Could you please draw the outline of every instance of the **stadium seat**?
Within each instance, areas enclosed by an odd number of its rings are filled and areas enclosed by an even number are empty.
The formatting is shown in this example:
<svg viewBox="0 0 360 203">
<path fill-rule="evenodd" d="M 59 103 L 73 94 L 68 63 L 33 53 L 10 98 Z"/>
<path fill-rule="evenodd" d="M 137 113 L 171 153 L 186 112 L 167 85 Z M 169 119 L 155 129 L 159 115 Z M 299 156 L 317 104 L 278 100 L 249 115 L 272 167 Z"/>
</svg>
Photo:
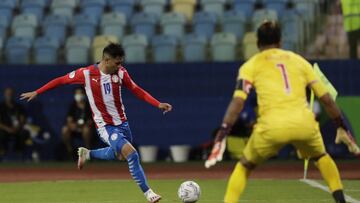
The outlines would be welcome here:
<svg viewBox="0 0 360 203">
<path fill-rule="evenodd" d="M 34 45 L 35 61 L 38 64 L 56 64 L 57 62 L 58 54 L 58 50 L 60 45 L 58 40 L 56 38 L 46 37 L 40 37 L 38 38 L 37 38 Z"/>
<path fill-rule="evenodd" d="M 264 22 L 264 20 L 274 21 L 278 21 L 278 16 L 275 10 L 267 9 L 258 9 L 260 10 L 255 10 L 255 11 L 252 17 L 252 25 L 253 31 L 256 31 L 259 26 Z"/>
<path fill-rule="evenodd" d="M 86 36 L 92 39 L 95 36 L 96 32 L 97 20 L 90 15 L 88 14 L 79 14 L 74 17 L 74 28 L 73 26 L 74 31 L 74 35 L 79 36 Z"/>
<path fill-rule="evenodd" d="M 134 15 L 131 20 L 131 24 L 133 32 L 136 33 L 145 35 L 148 39 L 153 38 L 151 37 L 155 34 L 157 21 L 157 17 L 156 15 L 151 13 L 146 13 L 142 12 Z"/>
<path fill-rule="evenodd" d="M 246 18 L 245 14 L 241 12 L 236 10 L 232 10 L 232 11 L 225 12 L 223 17 L 222 20 L 222 31 L 235 34 L 238 39 L 238 40 L 242 40 L 246 29 Z"/>
<path fill-rule="evenodd" d="M 185 15 L 187 19 L 187 21 L 191 21 L 193 17 L 195 11 L 196 1 L 197 0 L 171 0 L 172 11 L 174 12 L 181 13 Z"/>
<path fill-rule="evenodd" d="M 159 17 L 164 13 L 164 9 L 167 2 L 167 0 L 140 0 L 139 3 L 142 6 L 143 12 L 148 13 L 152 13 L 156 15 Z"/>
<path fill-rule="evenodd" d="M 83 36 L 72 36 L 68 38 L 67 37 L 66 47 L 65 45 L 66 57 L 66 62 L 70 64 L 83 64 L 88 63 L 89 59 L 89 50 L 91 43 L 91 41 L 89 37 Z"/>
<path fill-rule="evenodd" d="M 243 0 L 239 1 L 234 1 L 234 10 L 244 13 L 248 21 L 249 20 L 250 20 L 254 10 L 254 5 L 256 0 Z"/>
<path fill-rule="evenodd" d="M 36 16 L 32 14 L 20 14 L 22 15 L 17 15 L 14 19 L 12 25 L 12 30 L 14 34 L 14 36 L 22 37 L 26 37 L 31 39 L 32 40 L 34 39 L 36 35 L 37 21 Z"/>
<path fill-rule="evenodd" d="M 21 2 L 21 6 L 22 14 L 33 14 L 37 17 L 37 21 L 40 22 L 42 20 L 45 6 L 46 4 L 45 0 L 24 0 Z"/>
<path fill-rule="evenodd" d="M 286 6 L 287 0 L 265 0 L 264 3 L 265 3 L 265 7 L 268 9 L 274 10 L 279 14 L 281 14 L 284 10 Z"/>
<path fill-rule="evenodd" d="M 16 6 L 16 1 L 12 0 L 1 0 L 0 3 L 0 18 L 6 17 L 5 18 L 9 21 L 10 21 L 13 15 L 13 11 Z"/>
<path fill-rule="evenodd" d="M 64 43 L 65 38 L 67 31 L 68 21 L 66 16 L 58 15 L 54 14 L 56 15 L 50 15 L 46 17 L 43 25 L 44 35 L 47 36 L 58 39 L 61 43 Z"/>
<path fill-rule="evenodd" d="M 117 37 L 113 35 L 101 35 L 95 37 L 92 44 L 92 61 L 94 62 L 98 62 L 101 60 L 102 56 L 103 50 L 108 44 L 113 43 L 118 43 L 119 41 Z"/>
<path fill-rule="evenodd" d="M 185 17 L 182 13 L 178 13 L 172 12 L 170 13 L 166 13 L 161 16 L 160 22 L 162 29 L 162 33 L 164 34 L 178 37 L 179 39 L 184 36 L 185 30 L 186 19 Z"/>
<path fill-rule="evenodd" d="M 243 51 L 244 55 L 244 59 L 246 60 L 250 58 L 255 54 L 259 52 L 257 46 L 257 37 L 255 32 L 247 32 L 244 37 L 243 42 L 243 46 L 244 50 Z"/>
<path fill-rule="evenodd" d="M 117 36 L 118 39 L 122 39 L 123 35 L 124 37 L 126 22 L 126 18 L 125 14 L 117 12 L 113 12 L 111 13 L 107 13 L 102 16 L 101 21 L 101 33 L 104 35 L 113 35 Z"/>
<path fill-rule="evenodd" d="M 113 12 L 119 12 L 125 14 L 125 15 L 128 21 L 129 20 L 133 14 L 134 10 L 134 5 L 135 7 L 136 0 L 110 0 L 109 3 L 111 8 Z"/>
<path fill-rule="evenodd" d="M 14 36 L 9 38 L 6 44 L 5 54 L 7 63 L 12 64 L 29 64 L 30 62 L 30 51 L 32 44 L 32 40 L 28 38 Z"/>
<path fill-rule="evenodd" d="M 201 5 L 204 11 L 211 12 L 216 14 L 218 18 L 222 17 L 223 14 L 226 1 L 227 0 L 201 0 Z"/>
<path fill-rule="evenodd" d="M 206 51 L 207 41 L 205 37 L 195 34 L 189 34 L 183 38 L 182 43 L 181 41 L 182 47 L 183 57 L 185 62 L 201 62 L 206 61 Z"/>
<path fill-rule="evenodd" d="M 177 48 L 178 42 L 176 37 L 175 36 L 165 35 L 158 35 L 153 37 L 152 41 L 152 45 L 154 57 L 154 62 L 161 62 L 159 63 L 166 62 L 176 62 L 177 54 Z"/>
<path fill-rule="evenodd" d="M 215 61 L 234 61 L 236 58 L 236 48 L 237 40 L 236 36 L 232 33 L 226 33 L 222 32 L 224 33 L 215 33 L 212 38 L 211 40 L 212 60 Z"/>
<path fill-rule="evenodd" d="M 289 47 L 294 46 L 294 49 L 289 49 L 295 51 L 300 51 L 301 46 L 304 42 L 305 39 L 303 25 L 302 19 L 294 12 L 289 11 L 285 11 L 286 15 L 284 15 L 281 19 L 282 35 L 285 42 L 286 40 L 288 44 L 293 44 L 290 46 L 286 46 Z"/>
<path fill-rule="evenodd" d="M 125 38 L 121 41 L 124 47 L 126 55 L 126 62 L 129 63 L 145 63 L 147 56 L 146 58 L 147 53 L 146 48 L 147 50 L 148 42 L 146 36 L 141 34 L 133 34 L 123 37 Z"/>
<path fill-rule="evenodd" d="M 81 4 L 82 12 L 82 13 L 87 14 L 92 16 L 97 20 L 99 20 L 102 15 L 104 11 L 105 5 L 106 7 L 106 0 L 83 0 Z"/>
<path fill-rule="evenodd" d="M 73 16 L 74 10 L 77 5 L 77 1 L 75 0 L 53 0 L 51 5 L 51 9 L 53 14 L 57 14 L 66 16 L 69 19 L 67 20 L 71 20 Z"/>
<path fill-rule="evenodd" d="M 215 27 L 217 22 L 217 19 L 216 14 L 208 12 L 199 12 L 195 14 L 193 21 L 193 28 L 195 33 L 201 35 L 205 36 L 208 39 L 212 36 L 215 31 Z"/>
</svg>

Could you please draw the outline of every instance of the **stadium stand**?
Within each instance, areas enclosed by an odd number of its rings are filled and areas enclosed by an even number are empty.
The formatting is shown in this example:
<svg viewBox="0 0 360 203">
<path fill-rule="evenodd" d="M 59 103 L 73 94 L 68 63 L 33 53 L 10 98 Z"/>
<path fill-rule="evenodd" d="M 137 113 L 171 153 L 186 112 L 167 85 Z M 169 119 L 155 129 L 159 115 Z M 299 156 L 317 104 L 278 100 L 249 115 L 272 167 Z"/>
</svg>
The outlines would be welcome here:
<svg viewBox="0 0 360 203">
<path fill-rule="evenodd" d="M 131 22 L 132 29 L 134 33 L 142 34 L 146 36 L 148 38 L 146 39 L 151 39 L 156 33 L 156 27 L 158 19 L 156 14 L 151 13 L 147 13 L 141 12 L 142 13 L 137 13 L 132 17 Z"/>
<path fill-rule="evenodd" d="M 67 30 L 69 22 L 66 16 L 55 14 L 53 15 L 48 15 L 45 19 L 44 23 L 43 24 L 43 31 L 45 36 L 48 36 L 56 39 L 59 40 L 60 43 L 63 43 L 67 34 Z"/>
<path fill-rule="evenodd" d="M 129 63 L 145 63 L 147 58 L 147 51 L 148 41 L 145 35 L 139 34 L 132 34 L 124 37 L 123 41 L 123 45 L 126 53 L 126 58 L 125 60 Z"/>
<path fill-rule="evenodd" d="M 12 64 L 29 64 L 30 62 L 30 49 L 32 45 L 32 41 L 30 38 L 14 36 L 9 38 L 6 44 L 5 51 L 7 63 Z"/>
<path fill-rule="evenodd" d="M 70 64 L 84 64 L 88 62 L 89 60 L 89 50 L 91 42 L 91 38 L 84 36 L 72 36 L 67 39 L 66 46 L 66 62 Z"/>
<path fill-rule="evenodd" d="M 114 35 L 121 43 L 126 43 L 123 37 L 139 34 L 146 36 L 146 43 L 140 42 L 144 55 L 137 57 L 130 57 L 132 62 L 148 62 L 157 61 L 152 57 L 156 54 L 147 53 L 147 42 L 153 42 L 155 37 L 160 34 L 174 36 L 181 45 L 176 56 L 176 61 L 198 61 L 205 60 L 216 61 L 216 54 L 212 54 L 212 38 L 219 33 L 233 33 L 237 39 L 236 47 L 241 48 L 241 53 L 236 51 L 235 60 L 244 59 L 256 52 L 256 44 L 250 43 L 245 38 L 245 33 L 255 31 L 258 25 L 265 20 L 278 20 L 283 28 L 283 48 L 303 53 L 320 53 L 316 55 L 323 57 L 343 58 L 347 56 L 347 51 L 336 55 L 330 39 L 335 39 L 336 37 L 323 36 L 318 33 L 323 31 L 319 25 L 324 25 L 324 20 L 328 19 L 323 13 L 319 14 L 320 6 L 324 4 L 318 0 L 300 0 L 296 1 L 286 0 L 152 0 L 88 0 L 84 1 L 76 0 L 1 0 L 0 5 L 0 35 L 5 45 L 12 36 L 27 37 L 32 41 L 40 37 L 50 37 L 59 41 L 57 62 L 64 63 L 63 54 L 67 48 L 65 43 L 70 36 L 84 36 L 89 37 L 91 42 L 96 35 Z M 347 46 L 346 35 L 342 34 L 336 49 L 345 50 Z M 197 36 L 193 39 L 197 43 L 193 45 L 187 44 L 191 35 L 197 35 L 205 37 L 205 42 Z M 339 25 L 331 25 L 333 32 L 339 33 L 344 29 Z M 36 55 L 30 55 L 29 63 L 37 63 Z M 199 50 L 206 49 L 197 53 L 189 54 L 192 46 Z M 315 47 L 311 44 L 326 44 Z M 88 57 L 89 62 L 96 59 Z M 95 52 L 91 49 L 89 53 Z M 0 58 L 8 58 L 4 56 Z"/>
<path fill-rule="evenodd" d="M 134 0 L 111 0 L 109 1 L 110 7 L 111 7 L 113 12 L 117 12 L 125 14 L 126 17 L 128 21 L 133 14 L 136 1 Z"/>
<path fill-rule="evenodd" d="M 20 14 L 22 15 L 17 15 L 14 19 L 12 23 L 12 31 L 14 36 L 23 37 L 24 37 L 28 38 L 32 40 L 35 39 L 37 33 L 35 32 L 37 31 L 36 29 L 38 25 L 37 20 L 35 15 L 31 14 Z"/>
<path fill-rule="evenodd" d="M 154 62 L 161 62 L 159 63 L 168 62 L 176 62 L 177 54 L 177 48 L 178 42 L 175 36 L 165 35 L 156 35 L 152 40 L 152 48 L 154 56 Z"/>
<path fill-rule="evenodd" d="M 32 14 L 36 16 L 37 17 L 37 21 L 40 22 L 42 20 L 44 12 L 44 9 L 46 5 L 46 1 L 44 0 L 23 0 L 21 3 L 21 9 L 23 14 Z"/>
<path fill-rule="evenodd" d="M 160 23 L 162 29 L 162 33 L 168 35 L 174 36 L 180 39 L 184 36 L 185 32 L 186 17 L 181 13 L 171 12 L 170 13 L 166 13 L 161 16 Z"/>
<path fill-rule="evenodd" d="M 206 61 L 206 52 L 207 42 L 206 37 L 195 34 L 187 34 L 189 35 L 185 36 L 181 42 L 183 53 L 183 57 L 185 62 L 197 62 Z"/>
<path fill-rule="evenodd" d="M 53 64 L 57 63 L 58 57 L 58 50 L 60 45 L 58 40 L 56 38 L 48 37 L 41 37 L 37 38 L 34 44 L 34 54 L 35 62 L 38 64 Z"/>
<path fill-rule="evenodd" d="M 217 33 L 212 36 L 211 43 L 212 57 L 213 61 L 232 61 L 236 60 L 236 49 L 237 39 L 235 35 L 231 33 Z"/>
<path fill-rule="evenodd" d="M 179 13 L 181 13 L 185 15 L 188 21 L 191 21 L 193 17 L 195 11 L 196 1 L 197 0 L 171 0 L 171 6 L 173 11 Z"/>
<path fill-rule="evenodd" d="M 126 29 L 126 18 L 125 14 L 117 12 L 110 12 L 112 13 L 107 13 L 102 16 L 100 25 L 101 29 L 101 33 L 104 35 L 115 35 L 118 39 L 122 39 L 125 33 Z"/>
</svg>

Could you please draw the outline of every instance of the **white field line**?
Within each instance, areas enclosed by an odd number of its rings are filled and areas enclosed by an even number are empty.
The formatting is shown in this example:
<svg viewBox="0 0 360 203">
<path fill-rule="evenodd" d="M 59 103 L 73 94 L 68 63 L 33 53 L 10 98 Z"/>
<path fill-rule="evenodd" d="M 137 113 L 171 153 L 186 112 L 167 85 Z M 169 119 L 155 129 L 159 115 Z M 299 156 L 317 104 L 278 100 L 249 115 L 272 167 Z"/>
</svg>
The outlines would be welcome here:
<svg viewBox="0 0 360 203">
<path fill-rule="evenodd" d="M 322 190 L 326 192 L 331 193 L 327 187 L 313 180 L 305 179 L 300 179 L 300 181 L 305 183 L 311 186 Z M 345 194 L 346 201 L 350 203 L 360 203 L 360 201 L 350 196 Z"/>
</svg>

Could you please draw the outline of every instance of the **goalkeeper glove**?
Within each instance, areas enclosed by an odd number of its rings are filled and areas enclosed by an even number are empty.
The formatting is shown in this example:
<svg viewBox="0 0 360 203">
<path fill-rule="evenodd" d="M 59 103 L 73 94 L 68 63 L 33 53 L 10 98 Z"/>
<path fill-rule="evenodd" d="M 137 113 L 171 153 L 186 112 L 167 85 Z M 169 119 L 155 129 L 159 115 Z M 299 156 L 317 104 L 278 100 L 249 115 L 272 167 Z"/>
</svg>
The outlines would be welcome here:
<svg viewBox="0 0 360 203">
<path fill-rule="evenodd" d="M 337 132 L 335 142 L 337 144 L 345 143 L 343 144 L 347 145 L 349 151 L 353 154 L 360 157 L 360 150 L 356 143 L 356 142 L 344 120 L 342 116 L 340 116 L 336 118 L 335 117 L 334 122 L 337 127 Z"/>
<path fill-rule="evenodd" d="M 230 131 L 231 127 L 226 124 L 222 124 L 222 125 L 219 130 L 218 130 L 215 138 L 213 147 L 211 153 L 205 162 L 205 167 L 208 168 L 212 167 L 213 166 L 218 162 L 222 161 L 223 157 L 223 153 L 225 152 L 226 146 L 226 136 Z"/>
</svg>

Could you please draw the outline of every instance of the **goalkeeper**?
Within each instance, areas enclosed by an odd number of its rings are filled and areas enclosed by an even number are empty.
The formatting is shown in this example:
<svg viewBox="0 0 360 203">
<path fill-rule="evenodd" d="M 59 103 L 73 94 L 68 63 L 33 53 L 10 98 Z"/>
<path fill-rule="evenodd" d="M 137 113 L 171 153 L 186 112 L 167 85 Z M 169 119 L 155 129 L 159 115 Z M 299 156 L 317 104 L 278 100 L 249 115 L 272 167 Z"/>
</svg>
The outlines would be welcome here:
<svg viewBox="0 0 360 203">
<path fill-rule="evenodd" d="M 318 98 L 337 128 L 337 142 L 342 142 L 348 145 L 350 151 L 355 154 L 359 154 L 359 149 L 352 138 L 341 114 L 334 101 L 329 94 L 325 86 L 315 75 L 310 63 L 300 56 L 292 52 L 280 49 L 281 31 L 277 23 L 271 22 L 265 22 L 257 29 L 258 46 L 260 53 L 256 54 L 241 66 L 237 80 L 237 86 L 232 99 L 225 114 L 221 128 L 217 134 L 212 152 L 205 164 L 208 169 L 222 159 L 222 154 L 225 148 L 225 138 L 236 120 L 251 89 L 255 89 L 257 94 L 258 108 L 258 118 L 251 136 L 245 147 L 243 156 L 237 164 L 229 180 L 224 199 L 225 203 L 237 203 L 245 187 L 249 175 L 256 166 L 270 157 L 275 156 L 284 145 L 291 144 L 298 149 L 302 158 L 310 158 L 315 160 L 315 164 L 320 171 L 337 203 L 345 202 L 343 187 L 337 167 L 333 160 L 326 152 L 318 124 L 313 113 L 308 106 L 306 98 L 306 87 L 310 87 Z"/>
</svg>

